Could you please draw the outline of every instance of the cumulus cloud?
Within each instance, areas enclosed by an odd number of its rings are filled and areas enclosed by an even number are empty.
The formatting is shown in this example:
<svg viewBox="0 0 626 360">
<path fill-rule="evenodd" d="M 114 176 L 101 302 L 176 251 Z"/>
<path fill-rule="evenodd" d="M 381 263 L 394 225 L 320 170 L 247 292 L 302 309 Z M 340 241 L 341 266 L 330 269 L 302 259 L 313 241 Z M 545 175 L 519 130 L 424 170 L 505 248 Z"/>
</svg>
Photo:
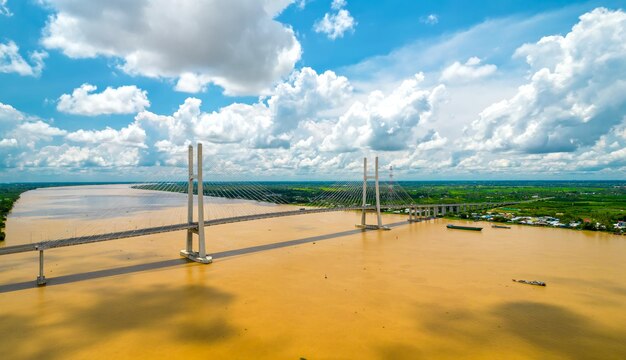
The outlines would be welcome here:
<svg viewBox="0 0 626 360">
<path fill-rule="evenodd" d="M 256 104 L 235 103 L 209 113 L 201 111 L 201 100 L 189 97 L 172 116 L 159 115 L 145 111 L 137 115 L 137 121 L 150 127 L 149 136 L 165 138 L 169 144 L 183 145 L 191 134 L 194 138 L 218 144 L 230 144 L 237 143 L 249 148 L 263 149 L 280 148 L 290 148 L 294 131 L 304 122 L 310 121 L 315 122 L 320 121 L 326 116 L 332 116 L 333 109 L 343 106 L 343 102 L 348 101 L 352 95 L 352 87 L 347 79 L 329 71 L 318 75 L 312 68 L 304 68 L 293 73 L 288 80 L 276 86 L 269 98 L 260 98 Z"/>
<path fill-rule="evenodd" d="M 7 0 L 0 0 L 0 15 L 8 16 L 12 16 L 13 15 L 7 6 Z"/>
<path fill-rule="evenodd" d="M 128 126 L 118 130 L 108 127 L 103 130 L 85 130 L 81 129 L 71 133 L 67 134 L 66 138 L 73 142 L 91 144 L 95 144 L 110 143 L 134 147 L 145 148 L 146 146 L 144 143 L 146 136 L 146 132 L 135 123 L 133 123 Z"/>
<path fill-rule="evenodd" d="M 434 14 L 430 14 L 426 16 L 420 18 L 420 22 L 421 22 L 428 25 L 434 25 L 438 23 L 439 21 L 438 15 Z"/>
<path fill-rule="evenodd" d="M 33 76 L 38 77 L 41 73 L 44 67 L 44 59 L 49 55 L 44 51 L 35 51 L 29 54 L 30 60 L 32 64 L 30 64 L 20 55 L 18 46 L 13 41 L 9 41 L 6 43 L 0 43 L 0 72 L 7 73 L 16 73 L 23 76 Z"/>
<path fill-rule="evenodd" d="M 276 135 L 292 130 L 297 127 L 299 123 L 326 116 L 333 116 L 333 112 L 347 102 L 353 96 L 353 87 L 345 76 L 338 76 L 330 70 L 318 75 L 312 68 L 304 68 L 299 71 L 294 72 L 288 81 L 280 84 L 274 89 L 273 94 L 268 100 L 268 107 L 275 121 L 273 129 Z"/>
<path fill-rule="evenodd" d="M 347 4 L 346 0 L 332 0 L 331 9 L 335 12 L 329 13 L 325 13 L 324 17 L 316 22 L 314 25 L 314 31 L 318 33 L 325 33 L 329 39 L 334 40 L 342 37 L 348 31 L 353 31 L 357 23 L 351 15 L 348 10 L 344 9 Z"/>
<path fill-rule="evenodd" d="M 105 167 L 110 166 L 136 166 L 140 164 L 142 153 L 146 149 L 145 140 L 146 136 L 145 131 L 134 122 L 119 130 L 108 128 L 101 130 L 79 130 L 72 132 L 58 128 L 39 118 L 25 114 L 11 106 L 0 103 L 0 167 L 64 167 L 79 168 L 91 166 Z"/>
<path fill-rule="evenodd" d="M 24 164 L 19 160 L 36 152 L 42 142 L 44 143 L 67 134 L 67 131 L 55 127 L 37 117 L 27 115 L 7 104 L 0 103 L 0 167 L 11 167 Z"/>
<path fill-rule="evenodd" d="M 407 149 L 416 138 L 417 125 L 428 121 L 436 104 L 443 94 L 446 86 L 440 85 L 431 90 L 422 89 L 420 85 L 424 79 L 424 75 L 420 73 L 409 79 L 403 81 L 401 85 L 388 95 L 380 91 L 372 92 L 365 103 L 357 101 L 341 116 L 330 134 L 322 144 L 322 149 L 330 151 L 354 151 L 363 147 L 368 147 L 375 150 L 391 151 Z"/>
<path fill-rule="evenodd" d="M 457 61 L 444 69 L 441 76 L 441 81 L 448 82 L 468 82 L 487 77 L 493 74 L 497 71 L 497 66 L 492 64 L 481 65 L 481 59 L 477 57 L 471 57 L 463 64 Z"/>
<path fill-rule="evenodd" d="M 121 60 L 120 68 L 128 74 L 178 79 L 177 90 L 191 92 L 201 91 L 210 83 L 221 86 L 228 95 L 259 94 L 292 71 L 301 54 L 301 47 L 290 27 L 280 23 L 275 18 L 291 2 L 284 0 L 249 1 L 245 0 L 218 0 L 202 1 L 186 0 L 173 2 L 168 0 L 116 1 L 92 3 L 79 0 L 44 0 L 54 12 L 50 17 L 44 30 L 42 42 L 48 49 L 58 49 L 71 58 L 89 58 L 104 56 Z"/>
<path fill-rule="evenodd" d="M 2 143 L 2 148 L 11 149 L 13 156 L 6 162 L 13 166 L 66 167 L 72 168 L 125 166 L 184 165 L 186 160 L 186 145 L 199 141 L 205 143 L 205 154 L 211 158 L 216 169 L 241 167 L 240 171 L 262 171 L 268 174 L 284 171 L 320 172 L 333 171 L 338 166 L 358 171 L 361 153 L 345 153 L 356 149 L 383 151 L 397 151 L 418 146 L 425 152 L 434 149 L 447 140 L 428 127 L 428 121 L 443 90 L 443 86 L 430 89 L 422 89 L 423 74 L 419 74 L 405 81 L 390 93 L 374 92 L 363 102 L 346 78 L 329 71 L 319 74 L 308 67 L 292 73 L 286 81 L 273 88 L 270 97 L 261 97 L 253 104 L 234 103 L 214 111 L 203 111 L 201 99 L 189 97 L 171 114 L 159 114 L 145 110 L 139 112 L 131 123 L 119 129 L 109 128 L 92 130 L 82 129 L 70 132 L 52 127 L 39 119 L 31 119 L 9 106 L 4 106 L 2 118 L 13 118 L 8 133 Z M 38 151 L 25 151 L 12 139 L 27 139 L 26 134 Z M 255 168 L 247 169 L 253 163 Z"/>
<path fill-rule="evenodd" d="M 345 0 L 333 0 L 331 4 L 331 9 L 335 10 L 339 10 L 343 8 L 347 5 L 347 1 Z"/>
<path fill-rule="evenodd" d="M 529 82 L 519 87 L 517 95 L 487 107 L 472 124 L 468 131 L 476 134 L 468 147 L 475 149 L 514 151 L 531 153 L 573 152 L 583 147 L 592 145 L 612 127 L 622 122 L 626 109 L 626 57 L 626 13 L 599 8 L 581 16 L 579 21 L 566 36 L 547 36 L 535 43 L 523 45 L 514 54 L 519 57 L 524 57 L 532 69 Z"/>
<path fill-rule="evenodd" d="M 84 84 L 73 90 L 72 94 L 63 94 L 59 99 L 57 106 L 57 111 L 73 114 L 90 116 L 94 116 L 106 114 L 130 114 L 137 113 L 150 106 L 146 91 L 140 89 L 133 85 L 115 88 L 107 87 L 102 93 L 93 93 L 97 90 L 96 86 L 89 84 Z"/>
</svg>

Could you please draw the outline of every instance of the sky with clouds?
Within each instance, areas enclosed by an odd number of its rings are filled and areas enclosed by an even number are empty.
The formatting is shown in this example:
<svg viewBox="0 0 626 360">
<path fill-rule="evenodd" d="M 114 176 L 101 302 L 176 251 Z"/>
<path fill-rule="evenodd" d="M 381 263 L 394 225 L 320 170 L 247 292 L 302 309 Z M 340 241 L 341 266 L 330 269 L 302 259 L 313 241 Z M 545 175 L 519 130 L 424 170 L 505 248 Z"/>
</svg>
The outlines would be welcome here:
<svg viewBox="0 0 626 360">
<path fill-rule="evenodd" d="M 0 181 L 77 181 L 140 180 L 158 172 L 185 174 L 186 149 L 190 143 L 203 142 L 207 171 L 242 179 L 277 180 L 325 180 L 359 174 L 363 156 L 379 156 L 383 165 L 393 166 L 396 178 L 405 180 L 558 179 L 624 179 L 626 174 L 626 11 L 626 0 L 586 1 L 445 0 L 437 1 L 392 0 L 383 2 L 339 0 L 130 0 L 0 0 Z"/>
</svg>

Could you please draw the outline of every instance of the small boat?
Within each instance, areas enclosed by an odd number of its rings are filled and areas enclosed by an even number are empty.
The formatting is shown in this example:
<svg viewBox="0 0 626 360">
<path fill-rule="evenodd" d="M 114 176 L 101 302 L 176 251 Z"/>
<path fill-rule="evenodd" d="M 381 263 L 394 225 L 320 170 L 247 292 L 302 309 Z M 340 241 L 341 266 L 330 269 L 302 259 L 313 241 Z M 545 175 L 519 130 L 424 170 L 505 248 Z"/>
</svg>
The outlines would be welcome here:
<svg viewBox="0 0 626 360">
<path fill-rule="evenodd" d="M 452 229 L 466 230 L 477 231 L 481 231 L 482 229 L 482 227 L 463 226 L 459 226 L 451 224 L 449 224 L 448 223 L 447 228 Z"/>
<path fill-rule="evenodd" d="M 511 229 L 511 227 L 510 226 L 498 225 L 492 225 L 492 228 L 505 229 Z"/>
<path fill-rule="evenodd" d="M 530 281 L 526 280 L 520 280 L 512 279 L 512 281 L 526 284 L 540 286 L 546 286 L 546 283 L 542 281 L 534 280 Z"/>
</svg>

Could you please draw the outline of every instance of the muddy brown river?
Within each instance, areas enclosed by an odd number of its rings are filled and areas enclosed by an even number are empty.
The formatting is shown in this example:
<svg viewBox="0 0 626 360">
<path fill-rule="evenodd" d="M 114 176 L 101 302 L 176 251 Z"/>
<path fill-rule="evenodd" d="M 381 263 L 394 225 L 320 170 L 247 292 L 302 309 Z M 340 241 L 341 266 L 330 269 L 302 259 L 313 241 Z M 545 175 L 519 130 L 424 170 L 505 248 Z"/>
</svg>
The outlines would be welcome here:
<svg viewBox="0 0 626 360">
<path fill-rule="evenodd" d="M 185 245 L 184 231 L 55 249 L 46 251 L 47 287 L 34 287 L 39 262 L 35 252 L 0 257 L 0 359 L 131 359 L 144 358 L 219 359 L 626 359 L 626 237 L 601 233 L 521 226 L 498 230 L 485 223 L 453 222 L 485 227 L 482 232 L 446 229 L 446 219 L 407 224 L 403 215 L 384 215 L 383 222 L 394 225 L 391 231 L 359 231 L 353 227 L 360 220 L 357 213 L 337 212 L 261 220 L 207 228 L 207 249 L 215 258 L 210 266 L 186 262 L 177 254 Z M 24 193 L 8 219 L 6 246 L 68 235 L 88 229 L 119 230 L 184 218 L 184 202 L 119 185 L 40 189 Z M 539 280 L 547 282 L 546 288 L 517 283 L 511 279 Z M 218 206 L 222 211 L 254 205 L 225 202 Z"/>
</svg>

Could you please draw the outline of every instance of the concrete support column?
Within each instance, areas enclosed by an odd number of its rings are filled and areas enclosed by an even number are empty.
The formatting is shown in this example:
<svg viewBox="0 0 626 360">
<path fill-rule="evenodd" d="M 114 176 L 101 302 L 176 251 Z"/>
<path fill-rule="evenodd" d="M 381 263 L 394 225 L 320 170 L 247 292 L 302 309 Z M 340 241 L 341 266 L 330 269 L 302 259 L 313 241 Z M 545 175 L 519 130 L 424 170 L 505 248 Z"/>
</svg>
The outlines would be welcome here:
<svg viewBox="0 0 626 360">
<path fill-rule="evenodd" d="M 44 286 L 47 282 L 45 277 L 44 274 L 44 256 L 43 249 L 39 249 L 39 274 L 37 278 L 37 285 L 40 286 Z"/>
<path fill-rule="evenodd" d="M 366 223 L 366 208 L 365 210 L 367 199 L 367 158 L 364 158 L 363 161 L 364 174 L 363 181 L 362 205 L 363 209 L 362 208 L 361 221 L 361 226 L 365 227 Z"/>
<path fill-rule="evenodd" d="M 202 144 L 198 142 L 197 166 L 198 188 L 198 198 L 197 202 L 198 210 L 198 226 L 199 248 L 199 258 L 206 258 L 205 236 L 204 225 L 204 212 L 203 201 L 204 203 L 203 194 L 203 187 L 202 164 Z"/>
<path fill-rule="evenodd" d="M 189 224 L 193 223 L 193 183 L 194 179 L 193 170 L 193 146 L 189 144 L 188 151 L 188 220 L 187 218 Z M 187 234 L 186 251 L 190 254 L 193 250 L 193 232 L 191 229 L 187 229 Z"/>
<path fill-rule="evenodd" d="M 379 168 L 378 157 L 375 157 L 375 188 L 376 202 L 377 220 L 377 224 L 379 228 L 382 228 L 382 220 L 381 215 L 380 200 L 379 179 Z"/>
</svg>

